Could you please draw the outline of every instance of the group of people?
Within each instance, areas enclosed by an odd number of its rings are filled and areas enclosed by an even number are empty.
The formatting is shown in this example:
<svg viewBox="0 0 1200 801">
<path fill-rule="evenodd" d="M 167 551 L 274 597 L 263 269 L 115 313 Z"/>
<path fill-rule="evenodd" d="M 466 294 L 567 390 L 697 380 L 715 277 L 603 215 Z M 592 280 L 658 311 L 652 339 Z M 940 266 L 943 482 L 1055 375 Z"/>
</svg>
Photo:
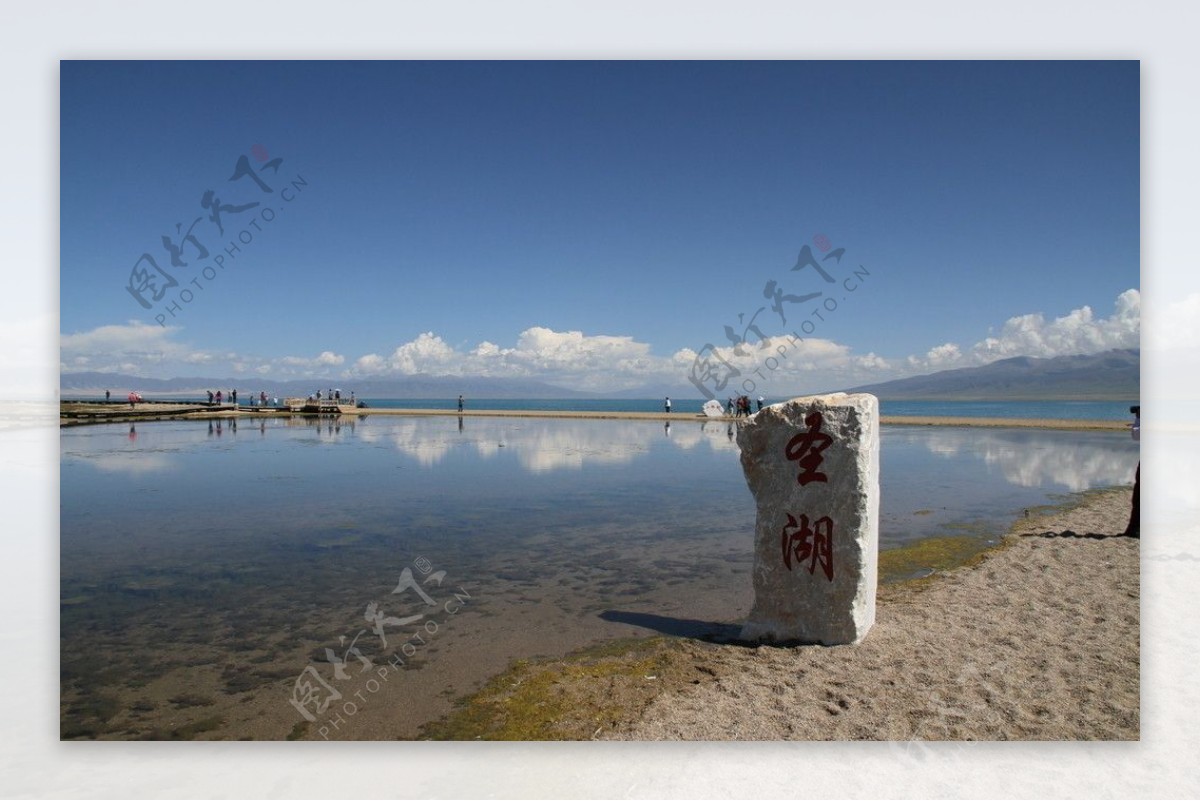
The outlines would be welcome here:
<svg viewBox="0 0 1200 801">
<path fill-rule="evenodd" d="M 744 416 L 750 416 L 752 412 L 751 406 L 752 402 L 749 396 L 742 395 L 735 397 L 728 398 L 726 413 L 731 416 L 739 417 Z M 765 399 L 760 395 L 757 399 L 757 407 L 756 411 L 761 411 L 763 407 Z"/>
<path fill-rule="evenodd" d="M 230 404 L 238 405 L 238 394 L 236 388 L 224 394 L 220 389 L 214 393 L 212 390 L 207 391 L 209 405 L 215 404 L 220 405 L 227 399 Z M 278 399 L 269 399 L 267 393 L 263 391 L 256 397 L 252 395 L 250 398 L 250 405 L 253 406 L 259 405 L 266 407 L 269 400 L 273 403 Z"/>
<path fill-rule="evenodd" d="M 324 399 L 340 404 L 342 400 L 341 388 L 337 389 L 329 388 L 324 395 L 320 390 L 308 396 L 308 400 L 313 400 L 320 401 Z M 356 403 L 355 394 L 352 390 L 349 397 L 349 401 L 352 405 Z"/>
</svg>

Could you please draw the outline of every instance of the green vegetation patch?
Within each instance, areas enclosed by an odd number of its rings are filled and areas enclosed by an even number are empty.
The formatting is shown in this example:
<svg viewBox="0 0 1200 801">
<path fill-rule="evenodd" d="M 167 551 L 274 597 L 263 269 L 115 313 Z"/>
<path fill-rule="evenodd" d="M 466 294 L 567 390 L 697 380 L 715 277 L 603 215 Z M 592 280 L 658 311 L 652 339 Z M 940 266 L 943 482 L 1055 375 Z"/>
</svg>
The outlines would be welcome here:
<svg viewBox="0 0 1200 801">
<path fill-rule="evenodd" d="M 680 661 L 667 638 L 614 640 L 551 662 L 537 664 L 521 659 L 475 694 L 459 702 L 457 709 L 443 720 L 423 726 L 420 738 L 438 740 L 588 740 L 640 713 L 672 675 L 682 670 Z"/>
<path fill-rule="evenodd" d="M 953 535 L 923 539 L 896 549 L 881 551 L 879 555 L 879 574 L 881 583 L 894 583 L 921 579 L 937 573 L 974 563 L 996 544 L 978 535 Z"/>
</svg>

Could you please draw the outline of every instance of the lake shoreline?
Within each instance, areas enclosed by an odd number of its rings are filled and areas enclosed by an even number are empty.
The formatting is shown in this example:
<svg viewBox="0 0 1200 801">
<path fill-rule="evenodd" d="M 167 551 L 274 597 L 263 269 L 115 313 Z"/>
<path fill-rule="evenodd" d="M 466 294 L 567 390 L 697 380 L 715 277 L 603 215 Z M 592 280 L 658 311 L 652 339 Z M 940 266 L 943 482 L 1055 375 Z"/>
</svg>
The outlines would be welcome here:
<svg viewBox="0 0 1200 801">
<path fill-rule="evenodd" d="M 1139 540 L 1121 536 L 1129 513 L 1130 488 L 1112 488 L 1076 494 L 1069 503 L 1014 522 L 1002 543 L 968 565 L 930 578 L 880 588 L 877 624 L 856 646 L 756 647 L 701 638 L 666 637 L 605 647 L 538 664 L 518 663 L 459 704 L 456 714 L 424 728 L 424 739 L 805 740 L 893 740 L 915 749 L 924 740 L 1138 740 L 1140 735 Z"/>
<path fill-rule="evenodd" d="M 164 420 L 254 419 L 299 416 L 286 410 L 270 407 L 227 406 L 200 409 L 204 404 L 176 404 L 145 402 L 134 405 L 110 403 L 86 403 L 63 401 L 60 405 L 60 426 Z M 735 423 L 744 418 L 724 417 L 711 418 L 701 414 L 687 413 L 599 411 L 491 410 L 416 409 L 365 408 L 345 417 L 377 415 L 421 417 L 541 418 L 607 420 L 629 420 L 696 423 Z M 1129 428 L 1128 422 L 1114 420 L 1038 419 L 1019 418 L 881 415 L 881 425 L 992 428 L 1002 427 L 1071 430 L 1123 431 Z"/>
</svg>

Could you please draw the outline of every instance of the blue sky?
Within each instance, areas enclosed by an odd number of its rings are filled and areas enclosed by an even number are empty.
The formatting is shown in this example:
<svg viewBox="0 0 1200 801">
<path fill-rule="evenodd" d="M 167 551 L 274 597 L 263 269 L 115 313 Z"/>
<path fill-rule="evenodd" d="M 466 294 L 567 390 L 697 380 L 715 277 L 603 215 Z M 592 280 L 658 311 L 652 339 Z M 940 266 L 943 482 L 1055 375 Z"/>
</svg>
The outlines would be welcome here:
<svg viewBox="0 0 1200 801">
<path fill-rule="evenodd" d="M 61 370 L 121 371 L 146 376 L 345 377 L 418 373 L 518 376 L 591 391 L 637 387 L 680 393 L 703 346 L 747 373 L 783 344 L 786 352 L 769 380 L 769 396 L 836 388 L 1018 355 L 1049 356 L 1139 345 L 1139 64 L 1122 62 L 65 62 L 61 63 Z M 179 282 L 146 309 L 125 288 L 143 252 Z M 210 258 L 186 244 L 176 268 L 160 240 L 199 218 L 192 230 Z M 819 259 L 844 247 L 843 257 L 820 262 L 835 281 L 827 285 L 814 269 L 791 270 L 804 245 Z M 200 202 L 208 189 L 230 207 L 259 202 L 252 210 L 223 212 L 223 235 Z M 820 291 L 817 299 L 780 305 L 786 324 L 763 294 L 769 281 L 794 299 Z M 273 191 L 265 194 L 247 177 L 229 181 L 241 156 Z M 725 337 L 727 324 L 750 342 L 740 355 Z M 744 324 L 757 311 L 766 346 Z M 213 260 L 233 243 L 240 246 L 221 269 Z"/>
</svg>

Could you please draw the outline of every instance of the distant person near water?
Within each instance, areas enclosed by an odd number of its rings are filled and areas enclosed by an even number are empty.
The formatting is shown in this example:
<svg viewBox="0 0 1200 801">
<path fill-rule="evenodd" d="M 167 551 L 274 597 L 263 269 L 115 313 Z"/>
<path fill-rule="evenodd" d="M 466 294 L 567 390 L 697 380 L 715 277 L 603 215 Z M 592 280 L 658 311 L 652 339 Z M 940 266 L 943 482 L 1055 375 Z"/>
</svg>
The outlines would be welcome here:
<svg viewBox="0 0 1200 801">
<path fill-rule="evenodd" d="M 759 396 L 757 400 L 757 411 L 761 411 L 763 409 L 764 401 L 765 400 L 763 396 Z"/>
<path fill-rule="evenodd" d="M 1135 481 L 1131 504 L 1131 515 L 1126 529 L 1122 535 L 1140 539 L 1140 458 L 1135 473 Z M 1140 442 L 1140 405 L 1130 406 L 1130 412 L 1136 416 L 1131 426 L 1131 435 L 1134 440 Z"/>
<path fill-rule="evenodd" d="M 109 390 L 106 390 L 105 395 L 106 402 L 110 400 L 111 394 Z"/>
<path fill-rule="evenodd" d="M 461 415 L 464 409 L 464 399 L 461 393 L 458 397 L 457 406 L 458 411 Z"/>
<path fill-rule="evenodd" d="M 664 409 L 665 407 L 665 412 L 669 414 L 671 411 L 671 402 L 669 396 L 665 398 Z"/>
</svg>

